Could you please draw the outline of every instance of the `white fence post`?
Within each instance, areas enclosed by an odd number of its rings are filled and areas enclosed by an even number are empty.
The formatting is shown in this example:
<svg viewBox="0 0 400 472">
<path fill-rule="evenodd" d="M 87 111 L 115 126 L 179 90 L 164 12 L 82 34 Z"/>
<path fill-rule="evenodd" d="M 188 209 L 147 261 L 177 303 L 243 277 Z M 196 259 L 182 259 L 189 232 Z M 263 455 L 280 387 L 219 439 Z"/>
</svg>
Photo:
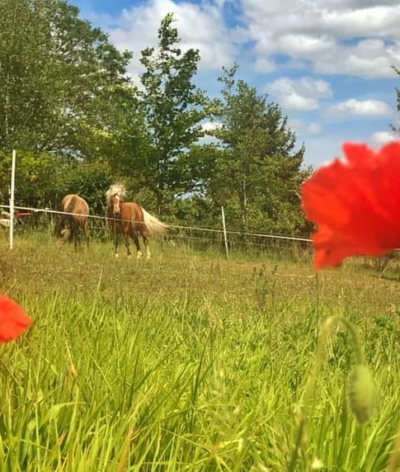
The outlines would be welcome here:
<svg viewBox="0 0 400 472">
<path fill-rule="evenodd" d="M 12 164 L 11 179 L 10 202 L 10 214 L 9 241 L 10 249 L 13 249 L 14 223 L 14 200 L 15 182 L 15 178 L 16 156 L 16 152 L 14 149 L 12 152 Z"/>
<path fill-rule="evenodd" d="M 221 210 L 222 216 L 223 230 L 225 246 L 227 260 L 229 258 L 229 254 L 227 236 L 225 219 L 224 208 L 222 205 Z"/>
</svg>

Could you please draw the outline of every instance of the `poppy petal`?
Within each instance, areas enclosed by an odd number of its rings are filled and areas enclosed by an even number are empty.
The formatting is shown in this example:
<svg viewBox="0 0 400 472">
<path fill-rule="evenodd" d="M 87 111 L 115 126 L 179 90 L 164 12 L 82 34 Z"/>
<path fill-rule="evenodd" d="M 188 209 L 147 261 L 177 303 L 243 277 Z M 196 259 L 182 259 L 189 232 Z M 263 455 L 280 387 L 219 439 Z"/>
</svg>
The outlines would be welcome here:
<svg viewBox="0 0 400 472">
<path fill-rule="evenodd" d="M 312 236 L 315 252 L 314 266 L 317 268 L 338 266 L 345 258 L 357 255 L 369 255 L 380 256 L 400 246 L 400 142 L 392 142 L 376 152 L 362 144 L 347 143 L 343 144 L 344 159 L 336 159 L 329 164 L 319 168 L 302 186 L 302 203 L 305 216 L 317 225 L 317 232 Z"/>
<path fill-rule="evenodd" d="M 2 295 L 0 295 L 0 343 L 4 343 L 19 337 L 27 327 L 31 325 L 31 321 L 24 311 L 16 302 L 9 298 Z"/>
</svg>

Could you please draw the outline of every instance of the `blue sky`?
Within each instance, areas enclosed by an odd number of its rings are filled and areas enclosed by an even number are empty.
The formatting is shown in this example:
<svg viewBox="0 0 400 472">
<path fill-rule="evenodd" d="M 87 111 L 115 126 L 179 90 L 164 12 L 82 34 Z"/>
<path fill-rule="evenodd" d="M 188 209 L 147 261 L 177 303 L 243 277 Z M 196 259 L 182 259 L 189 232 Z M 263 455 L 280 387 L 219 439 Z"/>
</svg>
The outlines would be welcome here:
<svg viewBox="0 0 400 472">
<path fill-rule="evenodd" d="M 251 0 L 71 0 L 81 11 L 81 16 L 108 33 L 112 42 L 119 48 L 133 51 L 134 57 L 129 70 L 135 81 L 142 71 L 139 60 L 142 48 L 156 44 L 158 28 L 162 17 L 169 12 L 174 12 L 183 48 L 197 47 L 202 57 L 196 83 L 211 96 L 218 95 L 221 85 L 217 80 L 223 66 L 229 67 L 236 61 L 239 65 L 238 76 L 281 105 L 300 145 L 304 142 L 306 148 L 305 163 L 316 166 L 341 154 L 341 144 L 346 141 L 366 142 L 377 148 L 395 137 L 391 136 L 389 123 L 397 124 L 400 116 L 396 108 L 395 86 L 400 87 L 400 79 L 390 67 L 400 67 L 400 3 L 395 0 Z"/>
</svg>

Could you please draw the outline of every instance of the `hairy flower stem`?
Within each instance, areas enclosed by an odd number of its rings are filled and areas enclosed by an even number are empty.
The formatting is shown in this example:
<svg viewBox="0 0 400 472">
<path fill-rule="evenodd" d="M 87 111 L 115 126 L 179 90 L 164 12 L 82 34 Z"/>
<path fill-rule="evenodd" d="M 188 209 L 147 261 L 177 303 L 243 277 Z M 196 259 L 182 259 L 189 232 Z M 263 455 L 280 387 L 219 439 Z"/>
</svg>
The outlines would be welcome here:
<svg viewBox="0 0 400 472">
<path fill-rule="evenodd" d="M 386 472 L 395 472 L 399 470 L 400 464 L 400 426 L 399 428 L 394 439 L 393 447 L 389 457 L 389 459 L 387 467 Z"/>
<path fill-rule="evenodd" d="M 288 466 L 288 472 L 294 472 L 296 463 L 301 445 L 304 441 L 307 420 L 315 395 L 315 386 L 317 377 L 324 358 L 325 347 L 330 327 L 335 323 L 341 323 L 351 335 L 351 345 L 356 356 L 357 364 L 361 365 L 365 364 L 365 356 L 359 338 L 357 331 L 353 324 L 345 317 L 340 315 L 335 315 L 326 319 L 319 334 L 315 362 L 305 389 L 302 405 L 300 411 L 295 443 L 293 448 Z"/>
</svg>

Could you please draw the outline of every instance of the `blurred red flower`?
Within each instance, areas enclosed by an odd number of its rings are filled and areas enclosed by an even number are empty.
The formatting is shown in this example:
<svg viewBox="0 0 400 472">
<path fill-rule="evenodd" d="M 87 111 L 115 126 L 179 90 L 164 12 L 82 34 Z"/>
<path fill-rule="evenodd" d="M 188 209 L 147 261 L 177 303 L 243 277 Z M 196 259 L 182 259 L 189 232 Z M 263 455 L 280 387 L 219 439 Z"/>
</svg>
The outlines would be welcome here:
<svg viewBox="0 0 400 472">
<path fill-rule="evenodd" d="M 314 268 L 319 269 L 325 267 L 335 267 L 348 257 L 358 255 L 380 256 L 400 247 L 400 142 L 392 142 L 375 151 L 362 144 L 344 143 L 343 148 L 345 159 L 337 159 L 317 169 L 302 186 L 302 201 L 304 213 L 308 219 L 316 224 L 317 230 L 312 236 L 315 253 L 314 258 Z"/>
<path fill-rule="evenodd" d="M 23 332 L 31 323 L 30 319 L 16 302 L 0 294 L 0 343 L 4 343 L 12 340 L 20 336 Z"/>
</svg>

